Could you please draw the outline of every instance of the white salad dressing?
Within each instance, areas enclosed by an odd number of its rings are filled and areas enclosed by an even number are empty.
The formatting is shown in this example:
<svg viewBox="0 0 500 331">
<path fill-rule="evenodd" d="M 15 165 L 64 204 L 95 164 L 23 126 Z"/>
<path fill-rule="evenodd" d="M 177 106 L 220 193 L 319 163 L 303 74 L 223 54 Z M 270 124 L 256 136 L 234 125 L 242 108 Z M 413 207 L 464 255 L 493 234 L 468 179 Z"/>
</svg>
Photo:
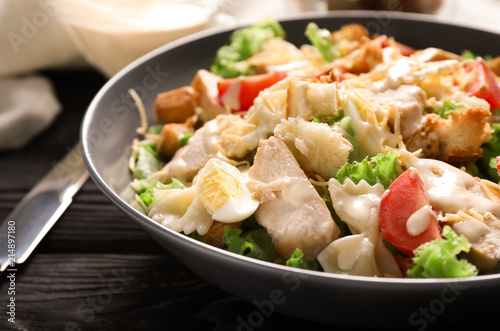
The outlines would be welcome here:
<svg viewBox="0 0 500 331">
<path fill-rule="evenodd" d="M 412 214 L 408 220 L 406 224 L 407 232 L 412 236 L 417 236 L 424 232 L 429 226 L 431 220 L 436 219 L 436 216 L 429 205 L 426 205 L 421 208 Z"/>
<path fill-rule="evenodd" d="M 371 88 L 372 91 L 377 92 L 381 92 L 390 89 L 395 89 L 404 84 L 409 85 L 419 83 L 427 77 L 446 74 L 451 72 L 458 66 L 460 62 L 456 60 L 447 60 L 431 62 L 421 62 L 415 59 L 409 58 L 404 58 L 392 63 L 387 70 L 387 73 L 384 79 L 374 82 Z"/>
<path fill-rule="evenodd" d="M 500 216 L 500 201 L 494 201 L 487 198 L 479 184 L 479 180 L 473 177 L 469 174 L 461 170 L 441 161 L 429 159 L 419 159 L 412 156 L 407 160 L 407 165 L 411 166 L 417 169 L 421 177 L 430 203 L 436 211 L 447 213 L 456 213 L 461 210 L 468 209 L 474 209 L 479 213 L 483 215 L 490 213 L 498 217 Z"/>
<path fill-rule="evenodd" d="M 363 120 L 358 110 L 356 103 L 350 97 L 345 101 L 344 112 L 345 116 L 353 118 L 351 123 L 357 139 L 359 141 L 361 150 L 363 155 L 369 155 L 373 156 L 386 151 L 386 146 L 397 148 L 398 144 L 398 138 L 396 134 L 392 133 L 386 124 L 380 125 L 375 118 L 371 119 Z"/>
<path fill-rule="evenodd" d="M 329 182 L 329 190 L 334 208 L 339 217 L 347 223 L 351 231 L 356 234 L 361 233 L 366 233 L 368 237 L 374 239 L 372 243 L 376 244 L 375 240 L 378 233 L 378 210 L 380 206 L 381 196 L 384 194 L 385 190 L 382 184 L 378 183 L 371 187 L 365 180 L 361 180 L 357 185 L 352 180 L 348 178 L 341 185 L 337 180 L 332 178 Z M 371 217 L 372 210 L 376 211 L 376 217 Z"/>
</svg>

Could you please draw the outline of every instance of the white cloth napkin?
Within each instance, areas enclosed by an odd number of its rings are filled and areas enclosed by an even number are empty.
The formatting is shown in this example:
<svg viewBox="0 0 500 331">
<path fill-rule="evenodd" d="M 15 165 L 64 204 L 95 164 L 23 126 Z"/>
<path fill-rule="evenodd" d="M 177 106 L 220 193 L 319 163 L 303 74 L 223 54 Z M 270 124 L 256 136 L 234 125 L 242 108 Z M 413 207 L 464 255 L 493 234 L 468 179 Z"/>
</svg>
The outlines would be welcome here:
<svg viewBox="0 0 500 331">
<path fill-rule="evenodd" d="M 58 20 L 58 14 L 65 1 L 61 0 L 0 0 L 0 67 L 0 150 L 19 148 L 23 146 L 52 123 L 61 108 L 54 93 L 49 80 L 33 73 L 37 69 L 60 67 L 82 63 L 81 56 L 61 25 Z"/>
<path fill-rule="evenodd" d="M 61 109 L 60 104 L 54 96 L 52 88 L 49 81 L 41 76 L 33 76 L 14 78 L 4 78 L 0 80 L 0 149 L 10 149 L 22 147 L 51 123 Z"/>
</svg>

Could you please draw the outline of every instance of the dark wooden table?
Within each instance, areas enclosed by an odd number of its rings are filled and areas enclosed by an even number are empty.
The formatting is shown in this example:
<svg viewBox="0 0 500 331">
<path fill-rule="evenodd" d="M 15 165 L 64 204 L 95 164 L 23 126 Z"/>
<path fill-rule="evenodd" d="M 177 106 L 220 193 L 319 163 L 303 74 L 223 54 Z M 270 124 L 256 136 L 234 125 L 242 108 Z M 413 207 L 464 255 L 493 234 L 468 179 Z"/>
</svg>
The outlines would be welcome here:
<svg viewBox="0 0 500 331">
<path fill-rule="evenodd" d="M 0 330 L 253 330 L 350 330 L 342 327 L 327 327 L 275 313 L 268 317 L 257 328 L 242 324 L 255 309 L 253 305 L 226 293 L 193 273 L 163 249 L 150 237 L 116 208 L 89 179 L 77 195 L 71 205 L 30 257 L 27 262 L 18 266 L 15 281 L 15 324 L 9 322 L 6 310 L 10 280 L 2 275 L 0 287 Z M 0 153 L 0 222 L 2 222 L 31 187 L 78 141 L 80 124 L 86 108 L 99 88 L 105 83 L 105 79 L 93 70 L 75 71 L 50 71 L 42 73 L 51 79 L 63 108 L 55 123 L 23 149 Z"/>
</svg>

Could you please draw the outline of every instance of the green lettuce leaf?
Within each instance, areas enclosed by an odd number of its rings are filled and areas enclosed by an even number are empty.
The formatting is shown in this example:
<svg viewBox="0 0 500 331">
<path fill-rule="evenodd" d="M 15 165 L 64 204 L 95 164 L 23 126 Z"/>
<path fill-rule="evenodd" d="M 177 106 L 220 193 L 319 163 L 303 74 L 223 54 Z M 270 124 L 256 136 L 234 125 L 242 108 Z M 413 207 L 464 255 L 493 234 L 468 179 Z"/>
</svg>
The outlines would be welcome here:
<svg viewBox="0 0 500 331">
<path fill-rule="evenodd" d="M 458 236 L 449 225 L 443 226 L 442 234 L 444 238 L 439 238 L 419 246 L 415 251 L 415 257 L 413 258 L 414 266 L 408 272 L 408 277 L 421 278 L 452 278 L 476 276 L 478 272 L 477 268 L 464 259 L 458 259 L 457 256 L 460 252 L 468 252 L 471 246 L 465 235 Z"/>
<path fill-rule="evenodd" d="M 331 33 L 326 29 L 321 29 L 314 23 L 312 22 L 307 25 L 306 29 L 305 34 L 308 38 L 314 47 L 316 47 L 327 62 L 330 62 L 341 56 L 340 52 L 336 46 L 333 43 L 331 39 Z"/>
<path fill-rule="evenodd" d="M 500 155 L 500 123 L 493 123 L 491 126 L 493 130 L 491 139 L 486 143 L 481 146 L 483 151 L 482 157 L 476 161 L 477 171 L 477 175 L 495 182 L 499 182 L 500 178 L 497 171 L 496 160 L 496 156 Z"/>
<path fill-rule="evenodd" d="M 356 185 L 363 179 L 370 185 L 374 185 L 379 182 L 386 188 L 397 178 L 396 171 L 398 163 L 398 154 L 391 151 L 386 154 L 379 154 L 369 159 L 366 157 L 363 161 L 359 162 L 347 163 L 339 169 L 336 176 L 339 183 L 343 184 L 346 178 L 350 178 Z"/>
<path fill-rule="evenodd" d="M 173 177 L 170 184 L 164 184 L 155 179 L 154 180 L 140 179 L 135 179 L 131 182 L 131 186 L 133 190 L 137 193 L 146 206 L 149 206 L 158 196 L 157 191 L 169 190 L 174 189 L 185 188 L 184 184 L 180 181 Z"/>
<path fill-rule="evenodd" d="M 227 247 L 228 251 L 242 255 L 270 262 L 276 262 L 279 258 L 279 256 L 275 250 L 274 246 L 271 241 L 271 237 L 268 235 L 267 231 L 263 228 L 242 233 L 241 229 L 225 226 L 224 228 L 223 241 Z"/>
<path fill-rule="evenodd" d="M 467 59 L 471 59 L 473 60 L 480 56 L 471 51 L 466 49 L 462 51 L 461 56 Z M 487 62 L 488 62 L 492 60 L 494 58 L 490 55 L 486 55 L 482 58 Z"/>
<path fill-rule="evenodd" d="M 321 271 L 323 270 L 317 260 L 311 261 L 307 261 L 303 259 L 303 255 L 302 251 L 298 248 L 297 248 L 292 255 L 286 262 L 286 265 L 292 267 L 311 270 Z"/>
<path fill-rule="evenodd" d="M 161 134 L 161 133 L 163 126 L 162 124 L 154 124 L 156 125 L 151 125 L 148 129 L 148 133 L 153 134 Z"/>
<path fill-rule="evenodd" d="M 230 37 L 230 44 L 222 46 L 217 52 L 213 65 L 211 67 L 212 72 L 224 78 L 231 78 L 235 77 L 255 74 L 255 69 L 243 61 L 260 51 L 264 43 L 275 37 L 285 37 L 285 33 L 280 24 L 273 19 L 264 19 L 252 26 L 247 27 L 234 31 Z"/>
<path fill-rule="evenodd" d="M 451 111 L 457 110 L 463 108 L 463 105 L 448 99 L 444 99 L 446 100 L 443 100 L 443 106 L 442 106 L 438 108 L 434 109 L 434 113 L 438 114 L 441 118 L 445 119 L 449 117 Z"/>
<path fill-rule="evenodd" d="M 141 144 L 138 152 L 135 167 L 133 174 L 133 178 L 142 179 L 146 179 L 154 173 L 160 170 L 162 163 L 161 157 L 157 153 L 152 145 L 146 144 Z"/>
</svg>

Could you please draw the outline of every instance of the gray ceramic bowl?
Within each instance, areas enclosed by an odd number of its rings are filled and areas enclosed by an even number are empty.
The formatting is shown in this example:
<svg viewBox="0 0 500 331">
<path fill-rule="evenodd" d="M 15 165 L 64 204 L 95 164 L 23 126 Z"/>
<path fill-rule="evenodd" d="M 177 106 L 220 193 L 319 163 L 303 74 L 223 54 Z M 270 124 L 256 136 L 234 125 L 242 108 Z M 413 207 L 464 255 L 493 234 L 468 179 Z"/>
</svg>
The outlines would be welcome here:
<svg viewBox="0 0 500 331">
<path fill-rule="evenodd" d="M 500 296 L 500 275 L 484 276 L 468 279 L 446 280 L 390 279 L 359 277 L 304 271 L 267 263 L 237 255 L 206 245 L 163 227 L 132 208 L 120 194 L 130 181 L 127 164 L 131 141 L 136 137 L 135 130 L 140 121 L 132 101 L 127 95 L 127 89 L 135 88 L 144 101 L 146 109 L 151 110 L 157 93 L 188 84 L 198 69 L 209 67 L 217 49 L 227 42 L 231 31 L 219 29 L 205 32 L 165 45 L 131 64 L 110 80 L 94 98 L 83 121 L 81 136 L 84 157 L 92 178 L 105 195 L 122 211 L 137 223 L 165 248 L 191 269 L 205 279 L 232 294 L 288 315 L 328 324 L 355 327 L 425 329 L 430 326 L 457 324 L 475 319 L 479 322 L 494 316 L 496 306 L 494 298 Z M 480 54 L 500 55 L 500 35 L 466 26 L 457 26 L 428 17 L 390 13 L 360 12 L 338 12 L 326 14 L 313 14 L 289 17 L 281 21 L 289 40 L 297 45 L 308 43 L 304 35 L 306 23 L 313 21 L 332 30 L 353 22 L 361 23 L 372 33 L 389 35 L 415 48 L 436 47 L 459 53 L 465 48 Z M 267 312 L 256 307 L 255 316 L 247 316 L 257 319 Z M 153 123 L 151 111 L 149 122 Z"/>
</svg>

